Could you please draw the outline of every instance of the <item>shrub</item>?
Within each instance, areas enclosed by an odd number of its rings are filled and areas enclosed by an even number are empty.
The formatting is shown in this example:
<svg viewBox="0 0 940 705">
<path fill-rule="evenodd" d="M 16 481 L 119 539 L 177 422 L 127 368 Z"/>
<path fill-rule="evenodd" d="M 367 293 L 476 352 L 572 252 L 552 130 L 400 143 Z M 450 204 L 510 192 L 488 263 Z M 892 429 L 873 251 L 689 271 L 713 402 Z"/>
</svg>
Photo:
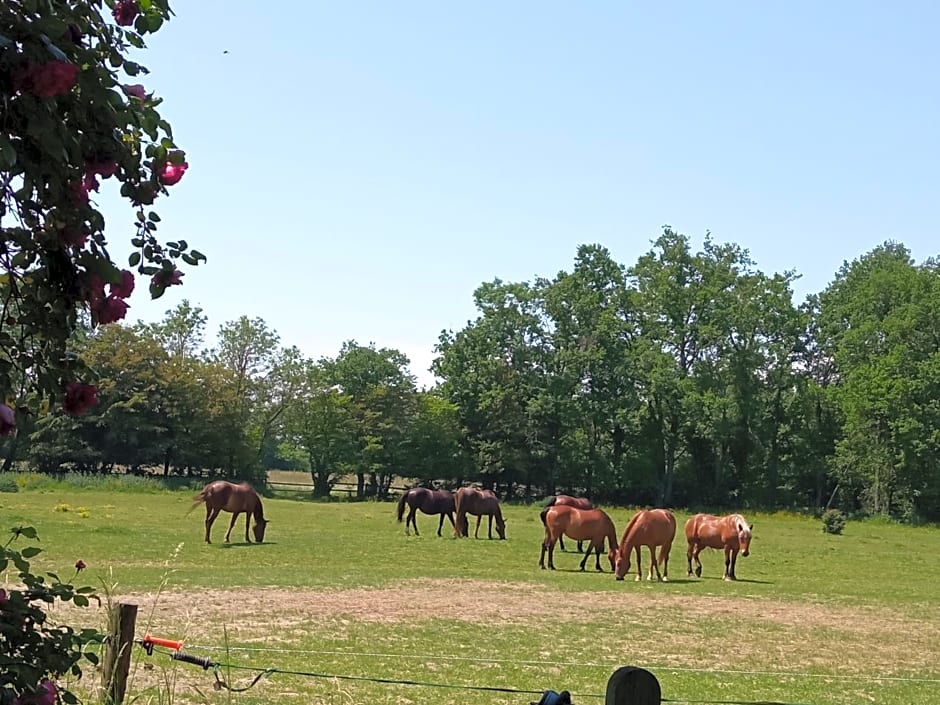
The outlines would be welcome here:
<svg viewBox="0 0 940 705">
<path fill-rule="evenodd" d="M 0 474 L 0 492 L 13 493 L 18 492 L 19 488 L 15 477 L 8 473 Z"/>
<path fill-rule="evenodd" d="M 69 675 L 78 679 L 82 675 L 81 664 L 83 660 L 97 665 L 98 659 L 94 653 L 84 651 L 86 644 L 102 642 L 102 635 L 95 629 L 75 630 L 67 626 L 54 624 L 46 611 L 58 603 L 71 603 L 80 607 L 88 606 L 90 599 L 96 599 L 91 587 L 74 587 L 71 583 L 63 582 L 54 572 L 41 577 L 32 572 L 28 560 L 42 552 L 37 546 L 26 546 L 20 551 L 9 548 L 12 542 L 21 537 L 39 541 L 35 529 L 31 527 L 17 527 L 12 530 L 13 536 L 0 550 L 0 571 L 4 571 L 11 564 L 16 568 L 22 588 L 0 589 L 0 631 L 3 635 L 4 648 L 0 658 L 0 702 L 61 702 L 72 704 L 79 702 L 73 693 L 57 684 L 55 679 Z M 75 565 L 75 577 L 86 566 L 80 559 Z"/>
<path fill-rule="evenodd" d="M 841 535 L 844 529 L 846 521 L 845 515 L 839 509 L 828 509 L 822 514 L 823 532 L 828 534 Z"/>
</svg>

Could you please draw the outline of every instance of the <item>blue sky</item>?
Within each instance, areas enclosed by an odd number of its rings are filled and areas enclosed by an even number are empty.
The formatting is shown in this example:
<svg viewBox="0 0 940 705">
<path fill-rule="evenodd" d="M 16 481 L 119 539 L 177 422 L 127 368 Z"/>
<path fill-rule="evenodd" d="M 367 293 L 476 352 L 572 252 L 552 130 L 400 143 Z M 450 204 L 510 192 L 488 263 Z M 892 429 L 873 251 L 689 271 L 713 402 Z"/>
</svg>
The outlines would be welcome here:
<svg viewBox="0 0 940 705">
<path fill-rule="evenodd" d="M 206 311 L 210 332 L 241 315 L 256 316 L 310 356 L 335 356 L 345 339 L 397 348 L 412 357 L 412 370 L 423 382 L 441 329 L 459 329 L 475 316 L 472 290 L 496 277 L 515 282 L 570 269 L 579 243 L 602 243 L 625 265 L 633 264 L 667 223 L 700 243 L 705 232 L 748 248 L 762 271 L 800 271 L 797 300 L 828 285 L 839 266 L 891 238 L 906 243 L 918 262 L 940 251 L 935 225 L 940 214 L 940 101 L 935 84 L 940 71 L 940 4 L 928 2 L 520 2 L 237 2 L 176 0 L 176 18 L 150 40 L 144 84 L 165 98 L 163 109 L 191 166 L 185 177 L 159 205 L 164 239 L 183 238 L 210 258 L 159 301 L 148 302 L 144 286 L 131 299 L 130 319 L 158 320 L 185 297 Z M 112 254 L 125 259 L 132 214 L 110 196 L 103 196 Z"/>
</svg>

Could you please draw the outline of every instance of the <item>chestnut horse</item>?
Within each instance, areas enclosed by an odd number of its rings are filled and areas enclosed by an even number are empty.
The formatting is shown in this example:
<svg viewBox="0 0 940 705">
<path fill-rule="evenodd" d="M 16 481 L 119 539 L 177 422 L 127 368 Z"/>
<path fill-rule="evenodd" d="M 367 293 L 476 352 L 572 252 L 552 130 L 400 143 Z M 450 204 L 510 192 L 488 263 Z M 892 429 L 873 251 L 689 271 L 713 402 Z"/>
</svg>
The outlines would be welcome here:
<svg viewBox="0 0 940 705">
<path fill-rule="evenodd" d="M 596 570 L 602 572 L 600 557 L 606 539 L 609 546 L 608 558 L 613 572 L 617 547 L 617 538 L 614 524 L 606 513 L 598 509 L 580 509 L 567 505 L 556 504 L 544 508 L 540 515 L 545 531 L 539 564 L 541 568 L 545 568 L 544 558 L 547 550 L 548 554 L 548 567 L 554 571 L 553 555 L 555 542 L 564 534 L 580 542 L 586 540 L 591 542 L 580 564 L 580 570 L 584 572 L 586 563 L 593 549 L 595 552 Z"/>
<path fill-rule="evenodd" d="M 415 487 L 406 491 L 399 500 L 397 508 L 397 519 L 400 523 L 404 515 L 404 509 L 407 503 L 409 511 L 406 521 L 405 535 L 409 535 L 409 525 L 414 527 L 415 535 L 419 536 L 418 528 L 416 522 L 416 514 L 418 510 L 429 515 L 440 514 L 440 520 L 437 535 L 441 537 L 444 518 L 448 518 L 453 526 L 456 526 L 454 520 L 455 502 L 453 494 L 448 490 L 433 490 L 422 487 Z"/>
<path fill-rule="evenodd" d="M 725 565 L 724 580 L 736 580 L 735 569 L 737 556 L 740 550 L 742 556 L 748 557 L 753 526 L 748 524 L 742 515 L 734 514 L 721 517 L 700 513 L 690 518 L 685 525 L 685 532 L 688 544 L 687 556 L 689 577 L 693 574 L 693 559 L 695 563 L 695 575 L 701 578 L 702 566 L 699 555 L 703 548 L 723 549 L 725 554 Z"/>
<path fill-rule="evenodd" d="M 454 536 L 459 538 L 468 536 L 468 525 L 467 514 L 477 515 L 475 538 L 477 538 L 481 520 L 484 515 L 489 516 L 489 539 L 493 538 L 492 534 L 493 522 L 495 516 L 497 532 L 501 540 L 505 538 L 505 522 L 502 516 L 498 498 L 491 490 L 483 490 L 467 487 L 462 487 L 455 493 L 455 503 L 456 515 Z"/>
<path fill-rule="evenodd" d="M 558 494 L 548 500 L 546 507 L 561 505 L 572 506 L 579 509 L 593 509 L 594 507 L 589 499 L 582 497 L 578 497 L 562 494 Z M 559 537 L 559 544 L 560 550 L 565 551 L 563 537 Z M 583 550 L 582 541 L 578 541 L 577 550 L 580 554 Z"/>
<path fill-rule="evenodd" d="M 637 563 L 637 581 L 642 579 L 641 558 L 641 547 L 645 546 L 649 547 L 651 563 L 648 580 L 652 580 L 654 570 L 659 581 L 668 582 L 668 561 L 670 549 L 676 533 L 676 521 L 674 515 L 666 509 L 639 510 L 632 518 L 625 529 L 615 560 L 615 572 L 617 580 L 623 580 L 625 575 L 630 571 L 631 552 L 635 550 Z M 658 560 L 655 551 L 657 546 L 661 547 Z M 661 576 L 659 568 L 661 564 L 663 568 Z"/>
<path fill-rule="evenodd" d="M 253 533 L 257 542 L 262 543 L 268 521 L 264 518 L 261 499 L 252 486 L 247 483 L 235 484 L 225 481 L 215 481 L 206 485 L 202 491 L 194 497 L 194 504 L 187 513 L 192 512 L 199 503 L 206 503 L 205 542 L 210 545 L 210 532 L 213 523 L 222 510 L 233 514 L 229 529 L 225 536 L 225 543 L 230 542 L 230 535 L 240 513 L 246 513 L 245 528 L 245 541 L 250 544 L 249 533 L 250 517 L 254 518 Z"/>
</svg>

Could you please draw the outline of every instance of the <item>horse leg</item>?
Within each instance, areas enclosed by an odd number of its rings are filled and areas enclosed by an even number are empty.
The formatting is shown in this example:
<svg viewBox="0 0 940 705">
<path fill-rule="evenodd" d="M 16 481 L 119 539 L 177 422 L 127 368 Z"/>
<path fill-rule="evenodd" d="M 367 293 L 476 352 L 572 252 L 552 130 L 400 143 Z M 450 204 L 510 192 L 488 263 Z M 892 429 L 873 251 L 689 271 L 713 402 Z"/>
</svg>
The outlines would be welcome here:
<svg viewBox="0 0 940 705">
<path fill-rule="evenodd" d="M 211 528 L 216 518 L 221 510 L 219 509 L 212 509 L 207 506 L 207 514 L 205 522 L 205 541 L 207 544 L 211 544 L 210 535 Z"/>
<path fill-rule="evenodd" d="M 439 528 L 437 533 L 438 537 L 442 537 L 442 531 L 443 523 L 445 518 L 445 514 L 443 513 L 442 512 L 439 516 Z"/>
<path fill-rule="evenodd" d="M 660 549 L 659 560 L 662 567 L 662 582 L 668 582 L 668 564 L 671 547 L 671 543 L 665 545 Z"/>
<path fill-rule="evenodd" d="M 450 521 L 452 527 L 456 528 L 455 520 L 452 512 L 446 512 L 446 516 Z M 440 538 L 441 534 L 441 530 L 443 525 L 444 513 L 441 516 L 441 524 L 439 528 L 438 535 Z"/>
<path fill-rule="evenodd" d="M 245 526 L 245 539 L 246 543 L 251 543 L 249 536 L 249 532 L 251 516 L 251 512 L 246 511 L 245 514 L 246 519 Z"/>
<path fill-rule="evenodd" d="M 736 579 L 735 569 L 738 550 L 731 548 L 726 548 L 726 573 L 725 580 L 735 581 Z"/>
<path fill-rule="evenodd" d="M 491 513 L 488 517 L 489 521 L 488 522 L 488 539 L 492 541 L 492 534 L 493 516 Z"/>
<path fill-rule="evenodd" d="M 635 548 L 635 552 L 637 567 L 637 575 L 635 581 L 642 581 L 641 555 L 641 546 L 638 544 Z"/>
<path fill-rule="evenodd" d="M 583 542 L 578 540 L 577 545 L 577 552 L 582 554 L 583 550 Z M 591 548 L 589 546 L 588 553 L 590 553 Z"/>
<path fill-rule="evenodd" d="M 417 506 L 410 510 L 408 519 L 409 519 L 414 530 L 415 535 L 418 536 L 420 535 L 418 529 L 416 521 L 416 517 L 418 510 Z M 406 534 L 407 532 L 407 521 L 406 523 Z"/>
<path fill-rule="evenodd" d="M 702 564 L 700 560 L 700 554 L 703 547 L 697 543 L 693 550 L 693 557 L 695 564 L 695 576 L 701 578 L 702 572 Z"/>
<path fill-rule="evenodd" d="M 651 565 L 648 577 L 648 581 L 653 581 L 653 573 L 655 569 L 657 581 L 662 581 L 656 554 L 656 546 L 649 546 L 651 561 Z"/>
<path fill-rule="evenodd" d="M 240 512 L 233 512 L 232 519 L 228 530 L 226 534 L 224 539 L 225 543 L 230 543 L 230 535 L 234 527 Z"/>
<path fill-rule="evenodd" d="M 690 577 L 693 575 L 692 561 L 694 549 L 694 543 L 690 541 L 687 548 L 687 557 L 688 569 L 687 576 Z"/>
<path fill-rule="evenodd" d="M 563 540 L 563 536 L 559 536 L 559 546 L 561 551 L 566 551 Z"/>
<path fill-rule="evenodd" d="M 603 550 L 604 546 L 603 540 L 594 546 L 596 553 L 595 555 L 596 559 L 596 572 L 603 572 L 600 562 L 600 555 Z M 589 547 L 588 553 L 590 553 L 590 549 Z"/>
<path fill-rule="evenodd" d="M 482 518 L 482 515 L 477 515 L 476 520 L 475 535 L 475 539 L 478 539 L 478 533 Z"/>
<path fill-rule="evenodd" d="M 590 548 L 588 552 L 584 554 L 583 558 L 580 564 L 580 569 L 582 572 L 586 570 L 585 569 L 586 563 L 590 555 Z M 599 568 L 599 563 L 598 566 Z"/>
</svg>

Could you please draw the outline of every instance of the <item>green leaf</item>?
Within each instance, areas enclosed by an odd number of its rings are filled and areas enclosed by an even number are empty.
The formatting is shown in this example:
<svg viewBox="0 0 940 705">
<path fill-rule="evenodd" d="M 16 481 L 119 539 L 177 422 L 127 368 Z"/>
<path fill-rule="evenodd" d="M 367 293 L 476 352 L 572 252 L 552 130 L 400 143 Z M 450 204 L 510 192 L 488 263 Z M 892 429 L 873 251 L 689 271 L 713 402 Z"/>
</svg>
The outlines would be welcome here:
<svg viewBox="0 0 940 705">
<path fill-rule="evenodd" d="M 77 594 L 73 596 L 72 601 L 76 606 L 87 607 L 89 603 L 88 598 L 83 595 Z"/>
<path fill-rule="evenodd" d="M 196 250 L 191 250 L 190 253 L 196 260 L 203 261 L 207 261 L 206 256 L 200 252 Z"/>
<path fill-rule="evenodd" d="M 15 527 L 12 531 L 27 538 L 34 539 L 38 539 L 37 533 L 35 528 L 30 526 L 22 526 L 20 527 Z"/>
<path fill-rule="evenodd" d="M 32 558 L 36 556 L 42 552 L 42 549 L 37 547 L 31 546 L 22 548 L 21 555 L 26 558 Z"/>
<path fill-rule="evenodd" d="M 17 163 L 17 154 L 15 148 L 6 135 L 0 135 L 0 169 L 9 170 Z"/>
<path fill-rule="evenodd" d="M 138 266 L 141 260 L 141 256 L 140 252 L 133 252 L 129 257 L 128 263 L 130 267 L 134 267 Z"/>
</svg>

